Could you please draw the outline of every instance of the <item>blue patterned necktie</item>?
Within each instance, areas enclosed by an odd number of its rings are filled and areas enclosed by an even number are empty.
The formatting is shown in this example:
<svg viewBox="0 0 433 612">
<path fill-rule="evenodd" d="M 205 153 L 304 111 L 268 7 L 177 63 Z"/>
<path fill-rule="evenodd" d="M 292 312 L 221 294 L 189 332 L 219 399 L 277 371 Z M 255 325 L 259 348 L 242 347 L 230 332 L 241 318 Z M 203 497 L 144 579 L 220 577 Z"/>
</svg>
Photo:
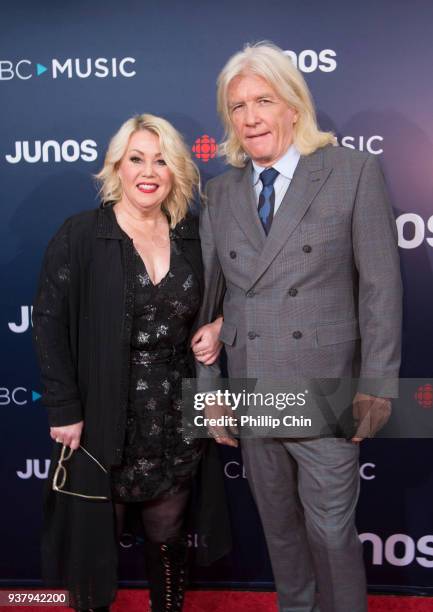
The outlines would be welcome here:
<svg viewBox="0 0 433 612">
<path fill-rule="evenodd" d="M 268 235 L 273 220 L 274 212 L 275 199 L 274 182 L 279 173 L 277 170 L 271 167 L 261 172 L 260 177 L 263 187 L 259 197 L 258 213 L 266 235 Z"/>
</svg>

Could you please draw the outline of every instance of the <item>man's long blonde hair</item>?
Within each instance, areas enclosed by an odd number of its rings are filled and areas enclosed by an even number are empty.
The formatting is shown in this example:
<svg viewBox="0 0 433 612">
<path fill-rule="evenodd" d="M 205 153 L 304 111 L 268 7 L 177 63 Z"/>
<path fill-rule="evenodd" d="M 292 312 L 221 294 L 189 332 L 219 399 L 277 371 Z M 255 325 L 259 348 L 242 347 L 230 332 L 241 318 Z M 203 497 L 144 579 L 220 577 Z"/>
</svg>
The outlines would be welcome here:
<svg viewBox="0 0 433 612">
<path fill-rule="evenodd" d="M 220 154 L 224 156 L 230 165 L 243 168 L 248 158 L 237 137 L 231 121 L 228 103 L 228 90 L 230 82 L 237 76 L 252 74 L 263 78 L 273 87 L 279 97 L 299 115 L 297 121 L 294 125 L 294 145 L 300 153 L 306 155 L 328 144 L 335 144 L 335 137 L 333 133 L 321 131 L 317 124 L 315 109 L 309 89 L 301 73 L 294 65 L 291 59 L 278 47 L 272 43 L 265 41 L 252 45 L 248 44 L 243 49 L 230 58 L 220 73 L 217 82 L 217 106 L 225 131 L 224 139 L 219 148 Z"/>
</svg>

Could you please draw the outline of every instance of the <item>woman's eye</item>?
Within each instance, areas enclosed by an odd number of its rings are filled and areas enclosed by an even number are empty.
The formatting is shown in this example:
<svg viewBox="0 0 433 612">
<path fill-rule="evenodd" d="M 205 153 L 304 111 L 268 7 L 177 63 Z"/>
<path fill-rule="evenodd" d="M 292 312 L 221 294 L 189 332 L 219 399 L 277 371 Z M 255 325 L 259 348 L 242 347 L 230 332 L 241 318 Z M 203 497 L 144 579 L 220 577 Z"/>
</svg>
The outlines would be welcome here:
<svg viewBox="0 0 433 612">
<path fill-rule="evenodd" d="M 142 159 L 136 156 L 131 156 L 130 159 L 131 162 L 135 163 L 139 163 L 141 160 Z"/>
<path fill-rule="evenodd" d="M 166 166 L 166 164 L 165 160 L 161 159 L 158 159 L 156 163 L 161 166 Z"/>
</svg>

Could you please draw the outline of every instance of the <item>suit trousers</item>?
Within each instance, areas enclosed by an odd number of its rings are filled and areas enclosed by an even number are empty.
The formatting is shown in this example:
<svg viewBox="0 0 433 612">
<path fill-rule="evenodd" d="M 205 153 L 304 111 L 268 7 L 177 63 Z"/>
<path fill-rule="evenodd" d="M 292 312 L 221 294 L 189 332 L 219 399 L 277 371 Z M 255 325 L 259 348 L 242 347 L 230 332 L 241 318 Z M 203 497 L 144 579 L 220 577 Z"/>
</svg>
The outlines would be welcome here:
<svg viewBox="0 0 433 612">
<path fill-rule="evenodd" d="M 367 612 L 366 583 L 361 544 L 355 526 L 355 513 L 359 490 L 359 446 L 341 438 L 287 439 L 263 438 L 242 439 L 242 454 L 248 480 L 260 514 L 273 570 L 280 612 Z"/>
</svg>

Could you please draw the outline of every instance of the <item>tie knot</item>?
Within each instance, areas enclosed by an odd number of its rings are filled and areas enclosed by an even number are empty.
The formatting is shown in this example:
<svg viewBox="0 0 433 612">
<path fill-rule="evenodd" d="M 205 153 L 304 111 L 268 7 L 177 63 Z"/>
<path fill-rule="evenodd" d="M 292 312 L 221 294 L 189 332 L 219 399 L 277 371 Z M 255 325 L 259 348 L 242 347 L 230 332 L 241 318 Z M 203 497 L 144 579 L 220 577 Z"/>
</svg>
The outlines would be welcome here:
<svg viewBox="0 0 433 612">
<path fill-rule="evenodd" d="M 260 177 L 260 179 L 264 187 L 266 187 L 272 185 L 277 177 L 279 173 L 275 168 L 271 167 L 261 172 Z"/>
</svg>

